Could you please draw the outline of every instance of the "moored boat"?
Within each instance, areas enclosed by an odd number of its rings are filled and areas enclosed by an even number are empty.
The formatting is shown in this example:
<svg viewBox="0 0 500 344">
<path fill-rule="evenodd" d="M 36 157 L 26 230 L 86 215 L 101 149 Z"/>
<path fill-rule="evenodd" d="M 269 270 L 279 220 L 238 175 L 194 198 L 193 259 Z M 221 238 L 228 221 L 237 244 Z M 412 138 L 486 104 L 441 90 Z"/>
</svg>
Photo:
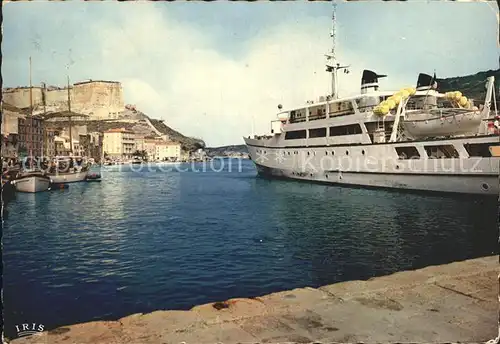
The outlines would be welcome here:
<svg viewBox="0 0 500 344">
<path fill-rule="evenodd" d="M 49 176 L 52 180 L 52 182 L 57 184 L 62 183 L 67 183 L 80 182 L 85 180 L 87 176 L 88 172 L 89 171 L 75 171 L 73 172 L 57 172 L 54 174 L 49 174 Z"/>
<path fill-rule="evenodd" d="M 498 197 L 500 190 L 498 181 L 500 161 L 499 124 L 496 106 L 494 75 L 485 78 L 486 93 L 484 99 L 469 99 L 460 91 L 440 92 L 436 75 L 420 73 L 415 87 L 405 87 L 397 91 L 379 90 L 379 78 L 388 77 L 366 69 L 362 72 L 360 93 L 349 97 L 339 97 L 337 71 L 347 72 L 349 67 L 337 63 L 333 49 L 327 56 L 327 70 L 332 76 L 332 92 L 316 101 L 308 101 L 302 106 L 284 109 L 280 103 L 277 119 L 271 122 L 271 134 L 243 138 L 259 174 L 265 176 L 340 185 L 482 195 Z M 479 107 L 475 107 L 474 101 L 482 102 Z M 492 103 L 495 107 L 494 114 L 491 108 Z"/>
<path fill-rule="evenodd" d="M 46 175 L 41 172 L 25 172 L 27 173 L 22 173 L 15 179 L 12 182 L 18 192 L 35 193 L 45 191 L 49 189 L 51 183 L 51 179 Z"/>
<path fill-rule="evenodd" d="M 86 180 L 88 173 L 88 165 L 84 159 L 80 157 L 57 157 L 55 160 L 55 166 L 52 166 L 47 175 L 51 178 L 52 182 L 56 184 L 63 183 L 68 183 L 81 182 Z M 80 163 L 80 164 L 75 165 L 75 162 Z"/>
<path fill-rule="evenodd" d="M 101 175 L 97 173 L 87 174 L 86 181 L 89 182 L 100 182 L 101 180 Z"/>
</svg>

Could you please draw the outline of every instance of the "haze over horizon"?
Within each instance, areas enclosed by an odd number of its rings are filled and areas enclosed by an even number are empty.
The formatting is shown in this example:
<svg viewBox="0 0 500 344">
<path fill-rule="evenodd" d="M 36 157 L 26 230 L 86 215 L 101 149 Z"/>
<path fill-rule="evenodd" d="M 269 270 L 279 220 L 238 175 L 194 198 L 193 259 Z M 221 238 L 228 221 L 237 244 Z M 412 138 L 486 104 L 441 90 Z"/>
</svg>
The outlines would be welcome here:
<svg viewBox="0 0 500 344">
<path fill-rule="evenodd" d="M 330 76 L 325 71 L 325 54 L 331 47 L 331 2 L 273 2 L 264 3 L 216 2 L 207 3 L 179 2 L 160 3 L 146 2 L 120 3 L 108 2 L 19 2 L 4 4 L 2 76 L 5 88 L 29 84 L 28 57 L 33 58 L 33 84 L 65 85 L 67 73 L 73 82 L 89 79 L 115 80 L 122 82 L 126 104 L 136 104 L 138 108 L 152 118 L 164 119 L 166 124 L 188 136 L 200 137 L 211 147 L 243 144 L 242 137 L 254 133 L 266 133 L 269 129 L 269 121 L 274 119 L 278 103 L 288 108 L 330 93 Z M 415 84 L 418 73 L 436 73 L 439 78 L 462 76 L 499 68 L 497 30 L 496 4 L 443 2 L 372 2 L 338 3 L 337 54 L 340 63 L 351 64 L 350 74 L 340 74 L 340 95 L 345 96 L 358 92 L 362 69 L 370 69 L 389 76 L 379 81 L 383 89 L 397 89 Z"/>
</svg>

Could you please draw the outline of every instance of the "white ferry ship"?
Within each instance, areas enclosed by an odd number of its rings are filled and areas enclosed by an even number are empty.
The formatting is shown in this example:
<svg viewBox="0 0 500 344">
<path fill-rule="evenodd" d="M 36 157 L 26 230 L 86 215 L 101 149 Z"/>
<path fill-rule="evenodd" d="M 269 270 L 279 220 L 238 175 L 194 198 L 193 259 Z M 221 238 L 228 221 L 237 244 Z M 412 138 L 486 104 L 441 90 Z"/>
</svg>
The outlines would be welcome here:
<svg viewBox="0 0 500 344">
<path fill-rule="evenodd" d="M 332 73 L 332 95 L 321 97 L 318 102 L 308 102 L 302 107 L 284 110 L 279 106 L 278 119 L 271 122 L 271 135 L 244 138 L 250 157 L 254 162 L 259 173 L 266 176 L 353 186 L 374 187 L 472 194 L 499 195 L 499 179 L 500 149 L 497 112 L 491 111 L 491 103 L 494 98 L 494 77 L 489 77 L 485 82 L 487 91 L 484 103 L 476 107 L 472 99 L 468 99 L 459 91 L 441 93 L 437 91 L 436 76 L 419 73 L 415 89 L 411 87 L 392 92 L 379 90 L 378 80 L 384 76 L 369 70 L 363 71 L 360 94 L 352 97 L 339 99 L 337 95 L 337 70 L 345 70 L 350 66 L 341 66 L 335 61 L 334 48 L 327 56 L 327 71 Z"/>
</svg>

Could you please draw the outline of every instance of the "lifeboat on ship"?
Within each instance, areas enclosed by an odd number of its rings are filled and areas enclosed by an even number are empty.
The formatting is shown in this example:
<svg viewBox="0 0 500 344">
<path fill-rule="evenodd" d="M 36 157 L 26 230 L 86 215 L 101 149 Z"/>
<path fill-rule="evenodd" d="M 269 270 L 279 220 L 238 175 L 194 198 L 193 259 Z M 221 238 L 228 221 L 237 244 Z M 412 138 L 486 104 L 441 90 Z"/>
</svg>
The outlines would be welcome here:
<svg viewBox="0 0 500 344">
<path fill-rule="evenodd" d="M 405 131 L 408 135 L 416 139 L 427 137 L 431 137 L 476 134 L 481 123 L 483 115 L 479 110 L 461 109 L 433 109 L 424 111 L 407 111 L 405 119 L 402 124 Z"/>
<path fill-rule="evenodd" d="M 406 135 L 415 139 L 419 139 L 429 137 L 436 137 L 460 135 L 472 135 L 477 133 L 485 114 L 476 107 L 474 107 L 472 101 L 463 96 L 461 92 L 457 91 L 451 92 L 444 94 L 437 92 L 436 76 L 431 77 L 430 75 L 421 73 L 418 78 L 416 90 L 416 95 L 413 100 L 414 110 L 407 107 L 404 120 L 401 122 Z M 446 107 L 438 107 L 439 100 L 448 102 Z"/>
</svg>

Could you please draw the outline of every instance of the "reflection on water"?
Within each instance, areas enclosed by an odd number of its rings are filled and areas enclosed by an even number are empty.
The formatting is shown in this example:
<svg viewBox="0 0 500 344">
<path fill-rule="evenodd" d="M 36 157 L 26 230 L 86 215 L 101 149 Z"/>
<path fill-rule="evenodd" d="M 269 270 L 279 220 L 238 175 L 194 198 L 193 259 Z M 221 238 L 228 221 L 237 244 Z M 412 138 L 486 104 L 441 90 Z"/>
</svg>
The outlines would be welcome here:
<svg viewBox="0 0 500 344">
<path fill-rule="evenodd" d="M 69 189 L 34 195 L 21 194 L 8 205 L 10 212 L 4 228 L 4 292 L 6 331 L 11 334 L 15 324 L 28 321 L 42 323 L 49 329 L 55 326 L 99 319 L 116 319 L 127 314 L 164 309 L 185 309 L 197 304 L 234 297 L 256 296 L 280 290 L 306 286 L 318 286 L 345 280 L 362 279 L 406 269 L 412 269 L 495 253 L 497 237 L 496 221 L 497 211 L 495 200 L 441 197 L 267 180 L 256 177 L 253 165 L 246 161 L 238 172 L 237 164 L 218 173 L 203 170 L 202 165 L 190 166 L 188 172 L 154 170 L 134 172 L 130 169 L 102 169 L 102 183 L 72 184 Z"/>
</svg>

